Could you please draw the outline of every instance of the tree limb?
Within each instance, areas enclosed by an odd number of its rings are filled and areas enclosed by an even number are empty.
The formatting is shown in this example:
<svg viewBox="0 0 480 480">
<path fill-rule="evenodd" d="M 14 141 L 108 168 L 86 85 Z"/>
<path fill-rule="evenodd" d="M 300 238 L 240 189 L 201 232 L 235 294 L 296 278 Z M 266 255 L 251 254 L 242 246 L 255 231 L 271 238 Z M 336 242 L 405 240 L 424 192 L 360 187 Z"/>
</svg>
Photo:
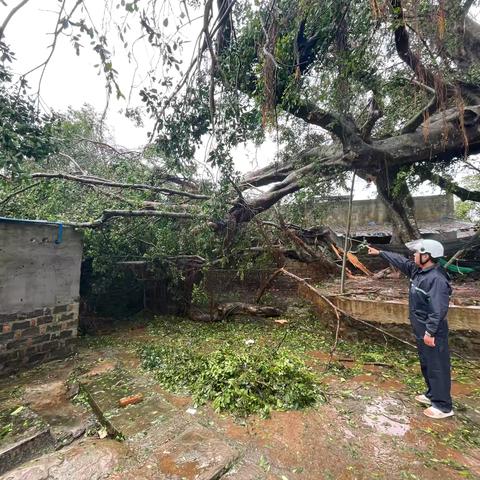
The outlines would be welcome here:
<svg viewBox="0 0 480 480">
<path fill-rule="evenodd" d="M 6 203 L 12 198 L 21 193 L 39 185 L 42 182 L 38 181 L 40 182 L 35 182 L 25 187 L 16 190 L 5 197 L 0 201 L 0 205 L 4 205 Z"/>
<path fill-rule="evenodd" d="M 153 191 L 169 195 L 176 195 L 199 200 L 209 200 L 209 196 L 193 193 L 145 184 L 135 184 L 115 182 L 105 179 L 100 179 L 96 177 L 77 176 L 61 173 L 43 173 L 33 173 L 30 178 L 36 178 L 59 179 L 77 182 L 92 185 L 96 185 L 114 188 L 120 188 L 138 190 L 144 190 Z"/>
<path fill-rule="evenodd" d="M 310 102 L 304 101 L 295 106 L 289 107 L 288 112 L 296 117 L 301 119 L 310 124 L 316 125 L 323 128 L 337 136 L 345 147 L 349 147 L 355 144 L 364 143 L 360 137 L 360 133 L 353 120 L 335 113 L 326 111 L 322 109 Z"/>
<path fill-rule="evenodd" d="M 29 0 L 23 0 L 9 12 L 4 21 L 0 27 L 0 41 L 4 36 L 4 32 L 7 26 L 11 19 L 21 8 L 27 4 Z"/>
<path fill-rule="evenodd" d="M 433 183 L 448 192 L 450 192 L 455 195 L 463 201 L 469 201 L 480 202 L 480 191 L 474 191 L 468 190 L 460 186 L 454 182 L 438 174 L 434 173 L 429 170 L 425 169 L 419 173 L 419 177 L 423 180 L 427 180 Z"/>
<path fill-rule="evenodd" d="M 379 105 L 374 96 L 373 96 L 370 102 L 369 107 L 369 115 L 363 126 L 361 127 L 361 131 L 360 135 L 363 140 L 368 143 L 371 141 L 371 135 L 372 131 L 375 126 L 376 122 L 384 115 Z"/>
<path fill-rule="evenodd" d="M 185 212 L 172 212 L 152 210 L 105 210 L 99 218 L 91 222 L 61 222 L 65 225 L 80 228 L 94 228 L 99 227 L 111 220 L 120 217 L 156 217 L 191 220 L 196 219 L 206 219 L 206 217 L 199 215 L 195 215 Z"/>
</svg>

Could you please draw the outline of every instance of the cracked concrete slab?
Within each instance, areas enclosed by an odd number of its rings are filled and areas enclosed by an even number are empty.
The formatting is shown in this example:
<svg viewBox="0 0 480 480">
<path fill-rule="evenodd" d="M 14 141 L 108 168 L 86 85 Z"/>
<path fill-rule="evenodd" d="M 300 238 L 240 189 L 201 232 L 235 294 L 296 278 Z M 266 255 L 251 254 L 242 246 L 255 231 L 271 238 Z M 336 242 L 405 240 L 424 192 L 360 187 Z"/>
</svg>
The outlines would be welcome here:
<svg viewBox="0 0 480 480">
<path fill-rule="evenodd" d="M 239 456 L 238 452 L 214 433 L 201 425 L 195 424 L 189 427 L 174 439 L 151 452 L 151 453 L 142 465 L 112 477 L 118 480 L 202 480 L 215 480 L 221 478 L 229 469 Z"/>
<path fill-rule="evenodd" d="M 59 451 L 45 455 L 3 475 L 0 480 L 98 480 L 103 479 L 117 467 L 125 456 L 125 447 L 122 443 L 105 439 L 101 441 L 93 439 L 86 439 Z"/>
</svg>

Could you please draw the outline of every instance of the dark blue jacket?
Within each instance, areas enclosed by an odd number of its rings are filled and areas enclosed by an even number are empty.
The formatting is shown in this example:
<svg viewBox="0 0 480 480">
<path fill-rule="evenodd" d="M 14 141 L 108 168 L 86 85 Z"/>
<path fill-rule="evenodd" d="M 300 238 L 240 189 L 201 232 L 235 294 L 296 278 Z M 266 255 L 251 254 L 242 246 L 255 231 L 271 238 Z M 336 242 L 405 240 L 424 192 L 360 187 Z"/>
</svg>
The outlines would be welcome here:
<svg viewBox="0 0 480 480">
<path fill-rule="evenodd" d="M 449 276 L 443 268 L 439 266 L 432 267 L 424 270 L 416 266 L 415 262 L 395 253 L 382 251 L 380 255 L 392 265 L 400 270 L 410 278 L 409 305 L 409 314 L 414 333 L 417 338 L 423 338 L 426 331 L 435 336 L 446 336 L 448 333 L 447 314 L 449 303 L 449 298 L 452 292 L 449 280 Z"/>
</svg>

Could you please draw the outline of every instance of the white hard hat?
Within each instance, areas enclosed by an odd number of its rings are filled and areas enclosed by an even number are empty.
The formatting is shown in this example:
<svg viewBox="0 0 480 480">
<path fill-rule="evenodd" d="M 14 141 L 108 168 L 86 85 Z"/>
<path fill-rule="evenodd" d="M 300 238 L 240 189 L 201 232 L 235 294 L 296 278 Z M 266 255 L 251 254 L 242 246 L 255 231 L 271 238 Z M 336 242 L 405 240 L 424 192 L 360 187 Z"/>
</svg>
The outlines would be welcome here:
<svg viewBox="0 0 480 480">
<path fill-rule="evenodd" d="M 418 239 L 405 244 L 408 249 L 421 253 L 428 253 L 433 258 L 439 258 L 444 256 L 444 249 L 443 245 L 439 242 L 435 240 L 427 239 Z"/>
</svg>

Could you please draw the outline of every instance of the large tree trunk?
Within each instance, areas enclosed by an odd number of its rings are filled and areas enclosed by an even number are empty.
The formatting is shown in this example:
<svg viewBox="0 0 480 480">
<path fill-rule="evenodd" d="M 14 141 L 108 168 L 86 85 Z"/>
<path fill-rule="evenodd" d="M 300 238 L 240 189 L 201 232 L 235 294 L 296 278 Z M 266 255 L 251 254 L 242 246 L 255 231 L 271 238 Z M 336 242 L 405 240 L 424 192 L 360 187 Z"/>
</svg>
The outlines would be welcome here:
<svg viewBox="0 0 480 480">
<path fill-rule="evenodd" d="M 377 178 L 377 189 L 379 197 L 387 208 L 392 222 L 393 229 L 392 234 L 391 243 L 405 243 L 414 239 L 420 238 L 420 232 L 417 225 L 414 209 L 414 203 L 407 184 L 404 179 L 400 180 L 386 175 Z"/>
</svg>

